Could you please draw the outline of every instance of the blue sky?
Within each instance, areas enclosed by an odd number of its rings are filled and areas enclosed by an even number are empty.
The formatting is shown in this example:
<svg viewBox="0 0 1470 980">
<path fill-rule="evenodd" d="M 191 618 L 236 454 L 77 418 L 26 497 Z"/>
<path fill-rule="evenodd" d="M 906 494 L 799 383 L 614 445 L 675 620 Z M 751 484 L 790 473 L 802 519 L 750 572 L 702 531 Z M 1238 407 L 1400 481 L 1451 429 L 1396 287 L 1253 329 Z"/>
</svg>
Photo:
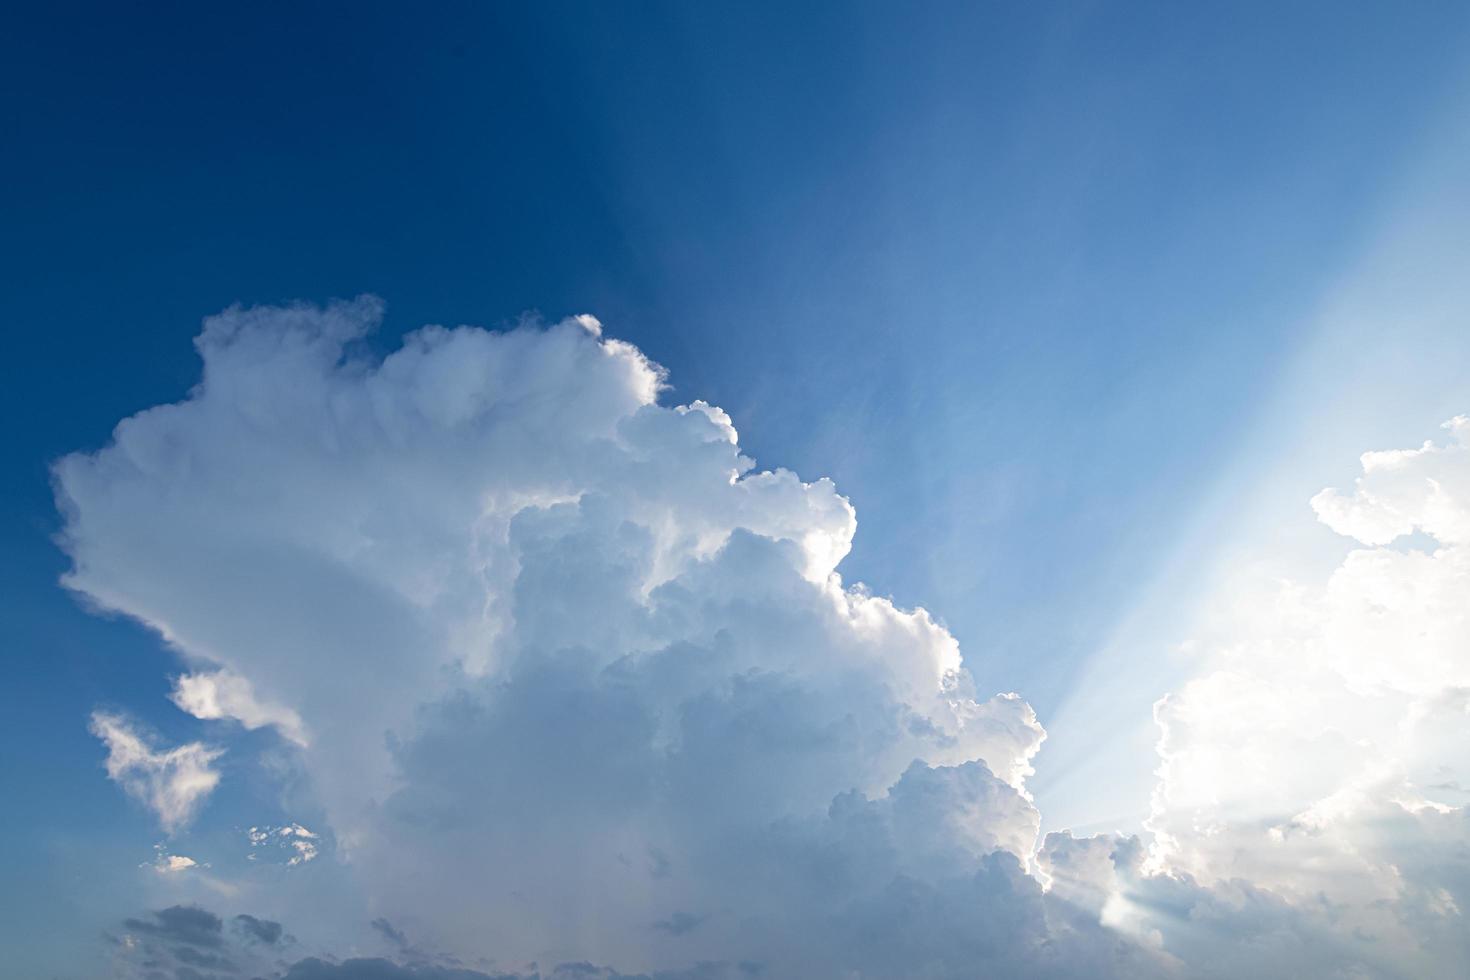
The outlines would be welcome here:
<svg viewBox="0 0 1470 980">
<path fill-rule="evenodd" d="M 1302 5 L 1191 5 L 585 5 L 283 6 L 33 9 L 16 13 L 0 53 L 8 141 L 0 160 L 0 313 L 6 322 L 3 567 L 3 766 L 14 793 L 0 820 L 12 874 L 0 897 L 38 968 L 72 937 L 123 915 L 157 835 L 152 818 L 106 779 L 87 717 L 101 704 L 129 712 L 171 744 L 197 737 L 198 723 L 166 700 L 179 661 L 153 634 L 122 617 L 95 615 L 56 583 L 70 563 L 52 541 L 61 526 L 48 467 L 67 452 L 102 448 L 118 419 L 184 397 L 200 376 L 192 341 L 202 318 L 230 306 L 379 295 L 386 321 L 368 343 L 383 354 L 423 323 L 510 326 L 527 310 L 550 321 L 584 312 L 670 370 L 669 405 L 701 398 L 726 410 L 759 465 L 830 478 L 857 509 L 858 530 L 842 573 L 905 606 L 924 605 L 949 627 L 981 689 L 1022 693 L 1051 733 L 1034 782 L 1051 828 L 1114 821 L 1136 831 L 1147 809 L 1148 757 L 1118 775 L 1068 782 L 1077 747 L 1108 738 L 1086 696 L 1104 673 L 1145 711 L 1128 732 L 1152 732 L 1146 712 L 1169 679 L 1117 666 L 1167 660 L 1173 620 L 1221 542 L 1222 499 L 1327 443 L 1335 470 L 1302 472 L 1307 495 L 1334 479 L 1350 482 L 1358 451 L 1417 443 L 1459 410 L 1469 352 L 1446 284 L 1466 246 L 1454 162 L 1464 158 L 1469 13 L 1460 4 Z M 192 833 L 222 838 L 239 823 L 295 820 L 275 784 L 240 760 Z M 1310 421 L 1323 405 L 1359 406 L 1350 432 Z M 1400 324 L 1362 316 L 1423 302 L 1441 312 Z M 1130 802 L 1094 799 L 1098 779 L 1143 786 Z M 263 731 L 246 733 L 232 760 L 275 749 Z M 1398 369 L 1364 381 L 1391 347 Z M 1283 507 L 1306 507 L 1284 476 Z M 1210 552 L 1181 569 L 1181 547 Z"/>
</svg>

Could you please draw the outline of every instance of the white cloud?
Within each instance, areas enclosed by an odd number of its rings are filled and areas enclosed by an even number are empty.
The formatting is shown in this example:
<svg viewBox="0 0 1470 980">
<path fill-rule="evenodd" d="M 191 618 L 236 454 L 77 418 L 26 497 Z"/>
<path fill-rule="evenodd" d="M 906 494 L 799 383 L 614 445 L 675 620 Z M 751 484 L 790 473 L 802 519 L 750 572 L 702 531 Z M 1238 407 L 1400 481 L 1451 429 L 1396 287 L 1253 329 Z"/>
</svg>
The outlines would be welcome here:
<svg viewBox="0 0 1470 980">
<path fill-rule="evenodd" d="M 284 737 L 300 745 L 307 744 L 305 729 L 298 715 L 292 710 L 273 704 L 258 702 L 247 679 L 222 670 L 209 673 L 184 674 L 177 678 L 170 699 L 182 710 L 200 719 L 234 719 L 249 730 L 274 725 Z"/>
<path fill-rule="evenodd" d="M 164 750 L 152 749 L 142 736 L 120 716 L 99 711 L 92 714 L 90 729 L 108 747 L 106 769 L 109 776 L 156 814 L 163 828 L 171 833 L 187 824 L 219 781 L 219 774 L 210 766 L 224 751 L 195 742 Z"/>
<path fill-rule="evenodd" d="M 313 860 L 318 855 L 318 848 L 313 842 L 302 840 L 291 841 L 291 846 L 296 853 L 287 861 L 287 866 L 296 866 Z"/>
<path fill-rule="evenodd" d="M 600 321 L 595 317 L 589 314 L 581 314 L 571 318 L 577 323 L 585 329 L 591 335 L 595 337 L 601 337 L 603 329 Z"/>
<path fill-rule="evenodd" d="M 193 714 L 277 727 L 293 740 L 341 865 L 376 917 L 407 926 L 423 946 L 508 964 L 583 959 L 638 970 L 755 961 L 773 977 L 901 976 L 1077 976 L 1394 975 L 1394 961 L 1432 977 L 1453 963 L 1467 876 L 1439 855 L 1463 846 L 1463 819 L 1445 756 L 1463 743 L 1464 661 L 1463 458 L 1453 447 L 1373 457 L 1356 493 L 1317 498 L 1323 519 L 1372 546 L 1417 530 L 1437 542 L 1433 551 L 1357 549 L 1324 587 L 1293 586 L 1158 709 L 1163 755 L 1152 841 L 1053 836 L 1035 853 L 1039 818 L 1025 785 L 1045 733 L 1021 697 L 980 693 L 952 636 L 924 610 L 902 610 L 837 575 L 857 525 L 853 509 L 830 482 L 755 470 L 725 412 L 703 403 L 664 408 L 662 369 L 581 319 L 505 332 L 427 327 L 379 362 L 355 344 L 381 314 L 374 299 L 327 307 L 234 309 L 208 321 L 198 342 L 205 378 L 186 400 L 125 419 L 109 447 L 56 464 L 72 589 L 154 627 L 199 668 L 181 680 L 174 700 Z M 317 856 L 318 835 L 296 824 L 251 829 L 252 848 L 287 846 L 291 865 Z"/>
<path fill-rule="evenodd" d="M 1418 449 L 1367 452 L 1361 458 L 1364 475 L 1359 478 L 1351 496 L 1332 489 L 1323 490 L 1311 503 L 1321 520 L 1340 534 L 1351 536 L 1366 545 L 1384 545 L 1417 529 L 1448 545 L 1470 543 L 1470 503 L 1463 495 L 1463 488 L 1470 479 L 1470 456 L 1463 441 L 1470 435 L 1470 418 L 1461 415 L 1443 424 L 1452 441 L 1443 447 L 1428 441 Z"/>
<path fill-rule="evenodd" d="M 1402 972 L 1417 976 L 1448 975 L 1470 955 L 1461 908 L 1470 893 L 1470 825 L 1466 813 L 1470 735 L 1466 693 L 1470 686 L 1470 519 L 1470 449 L 1463 440 L 1470 428 L 1461 417 L 1447 424 L 1451 441 L 1414 450 L 1364 454 L 1363 475 L 1350 495 L 1326 489 L 1311 502 L 1322 522 L 1359 542 L 1325 581 L 1285 582 L 1230 622 L 1199 676 L 1157 705 L 1162 764 L 1149 827 L 1155 834 L 1153 867 L 1188 873 L 1204 884 L 1244 878 L 1300 908 L 1302 915 L 1330 902 L 1332 945 L 1368 959 L 1387 956 Z"/>
<path fill-rule="evenodd" d="M 172 875 L 200 868 L 202 866 L 194 859 L 187 856 L 167 853 L 160 844 L 154 849 L 158 850 L 154 861 L 143 867 L 150 867 L 161 875 Z"/>
<path fill-rule="evenodd" d="M 254 862 L 263 853 L 276 858 L 277 862 L 292 868 L 310 862 L 318 856 L 321 845 L 320 836 L 298 823 L 294 823 L 275 827 L 265 827 L 253 826 L 248 829 L 247 834 L 251 850 L 247 857 Z"/>
</svg>

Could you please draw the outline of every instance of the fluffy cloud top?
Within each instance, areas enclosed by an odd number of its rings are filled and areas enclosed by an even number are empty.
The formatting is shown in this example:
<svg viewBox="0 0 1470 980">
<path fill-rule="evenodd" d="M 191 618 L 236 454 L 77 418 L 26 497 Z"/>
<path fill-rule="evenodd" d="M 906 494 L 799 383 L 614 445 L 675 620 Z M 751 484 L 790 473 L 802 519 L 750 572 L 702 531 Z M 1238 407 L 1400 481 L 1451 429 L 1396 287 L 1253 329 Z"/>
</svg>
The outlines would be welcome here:
<svg viewBox="0 0 1470 980">
<path fill-rule="evenodd" d="M 1401 482 L 1317 499 L 1323 517 L 1373 545 L 1405 525 L 1439 540 L 1433 553 L 1374 548 L 1351 554 L 1324 592 L 1256 631 L 1266 638 L 1159 705 L 1163 760 L 1151 841 L 1052 835 L 1037 849 L 1039 818 L 1024 784 L 1045 733 L 1020 697 L 980 693 L 949 633 L 931 617 L 846 585 L 836 571 L 857 527 L 853 510 L 830 483 L 754 468 L 725 412 L 706 404 L 661 406 L 662 370 L 587 317 L 501 332 L 425 327 L 381 360 L 359 343 L 382 313 L 372 298 L 325 307 L 234 309 L 208 321 L 197 343 L 205 374 L 188 399 L 125 419 L 102 451 L 65 457 L 55 469 L 74 590 L 156 628 L 190 666 L 173 699 L 194 716 L 277 728 L 293 746 L 334 842 L 335 870 L 367 898 L 358 937 L 408 965 L 357 965 L 360 975 L 534 974 L 543 963 L 597 963 L 664 976 L 838 977 L 1451 976 L 1463 953 L 1465 887 L 1463 811 L 1431 793 L 1423 766 L 1460 738 L 1464 584 L 1452 501 L 1470 500 L 1453 453 L 1427 450 L 1379 468 Z M 350 976 L 343 964 L 315 958 L 290 965 L 291 976 Z M 1433 465 L 1437 491 L 1405 470 Z"/>
</svg>

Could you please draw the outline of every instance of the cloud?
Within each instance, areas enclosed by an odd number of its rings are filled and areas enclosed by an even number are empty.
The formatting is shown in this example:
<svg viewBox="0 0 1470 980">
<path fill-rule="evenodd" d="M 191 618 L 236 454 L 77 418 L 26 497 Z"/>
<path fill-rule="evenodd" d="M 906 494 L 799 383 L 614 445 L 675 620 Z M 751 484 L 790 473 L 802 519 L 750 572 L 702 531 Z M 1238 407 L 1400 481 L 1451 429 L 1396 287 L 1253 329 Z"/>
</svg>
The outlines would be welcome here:
<svg viewBox="0 0 1470 980">
<path fill-rule="evenodd" d="M 166 941 L 206 948 L 219 948 L 224 944 L 223 921 L 213 913 L 196 906 L 173 906 L 152 913 L 146 918 L 133 918 L 125 920 L 124 926 L 134 932 Z"/>
<path fill-rule="evenodd" d="M 1228 618 L 1198 677 L 1157 703 L 1161 764 L 1148 827 L 1153 835 L 1151 865 L 1213 886 L 1243 879 L 1282 902 L 1304 929 L 1313 928 L 1312 955 L 1371 965 L 1383 975 L 1445 976 L 1470 959 L 1463 912 L 1470 897 L 1470 830 L 1466 814 L 1466 744 L 1470 744 L 1470 623 L 1464 614 L 1470 594 L 1470 425 L 1461 417 L 1447 423 L 1448 443 L 1363 455 L 1363 474 L 1350 494 L 1326 489 L 1311 501 L 1322 523 L 1358 542 L 1324 581 L 1305 579 L 1249 591 L 1252 601 Z"/>
<path fill-rule="evenodd" d="M 141 734 L 120 716 L 99 711 L 92 714 L 90 729 L 108 748 L 106 767 L 109 777 L 153 811 L 166 831 L 172 832 L 187 824 L 219 781 L 219 774 L 210 766 L 224 751 L 195 742 L 164 750 L 152 750 Z"/>
<path fill-rule="evenodd" d="M 225 922 L 212 911 L 193 905 L 177 905 L 123 920 L 119 935 L 110 936 L 113 954 L 109 969 L 110 976 L 143 980 L 224 980 L 240 976 L 246 970 L 269 969 L 268 964 L 255 956 L 251 949 L 237 941 L 237 934 L 225 929 Z M 265 927 L 266 934 L 275 923 L 266 923 L 249 916 L 238 916 L 234 923 L 238 928 L 243 920 Z M 248 926 L 244 934 L 251 936 Z"/>
<path fill-rule="evenodd" d="M 320 836 L 298 823 L 276 826 L 250 826 L 246 833 L 250 848 L 247 859 L 251 861 L 258 861 L 263 857 L 288 867 L 295 867 L 313 861 L 319 854 L 323 843 Z"/>
<path fill-rule="evenodd" d="M 277 705 L 260 703 L 255 697 L 248 680 L 225 671 L 217 671 L 210 673 L 184 674 L 177 678 L 171 700 L 181 709 L 199 719 L 234 719 L 248 729 L 256 729 L 269 725 L 275 725 L 283 736 L 296 743 L 305 745 L 307 740 L 303 724 L 295 712 Z"/>
<path fill-rule="evenodd" d="M 404 947 L 408 945 L 407 939 L 403 932 L 392 925 L 387 919 L 379 917 L 370 922 L 370 927 L 395 946 Z"/>
<path fill-rule="evenodd" d="M 1331 488 L 1322 491 L 1310 502 L 1321 520 L 1338 533 L 1349 536 L 1368 546 L 1385 545 L 1418 529 L 1446 544 L 1463 544 L 1470 540 L 1470 504 L 1458 492 L 1465 486 L 1470 465 L 1464 441 L 1470 434 L 1470 418 L 1459 416 L 1443 424 L 1453 440 L 1443 447 L 1428 441 L 1417 449 L 1367 452 L 1361 458 L 1363 473 L 1350 495 Z"/>
<path fill-rule="evenodd" d="M 200 864 L 192 858 L 182 855 L 168 854 L 160 850 L 155 859 L 149 866 L 161 874 L 175 874 L 199 868 Z"/>
<path fill-rule="evenodd" d="M 361 343 L 383 312 L 370 297 L 325 307 L 233 309 L 208 320 L 198 342 L 204 377 L 186 400 L 125 419 L 101 451 L 64 457 L 54 468 L 74 591 L 153 627 L 190 666 L 174 697 L 191 714 L 277 728 L 288 739 L 337 860 L 311 866 L 362 896 L 369 913 L 313 907 L 350 945 L 389 938 L 399 960 L 334 961 L 326 949 L 289 967 L 286 976 L 474 976 L 460 971 L 565 975 L 848 977 L 1450 976 L 1464 957 L 1464 812 L 1444 787 L 1470 784 L 1454 765 L 1464 731 L 1464 560 L 1459 554 L 1463 457 L 1452 447 L 1375 457 L 1355 493 L 1318 497 L 1317 512 L 1363 542 L 1320 589 L 1297 583 L 1251 614 L 1190 682 L 1159 704 L 1161 771 L 1148 838 L 1047 836 L 1025 784 L 1045 733 L 1024 699 L 981 690 L 949 632 L 923 609 L 904 610 L 837 573 L 856 528 L 855 511 L 830 482 L 755 468 L 727 414 L 709 404 L 659 405 L 665 374 L 641 353 L 580 319 L 508 330 L 423 328 L 382 359 Z M 317 832 L 252 828 L 305 862 Z M 1410 531 L 1432 539 L 1433 549 L 1388 547 Z"/>
<path fill-rule="evenodd" d="M 250 689 L 250 703 L 278 705 L 314 733 L 300 757 L 341 848 L 369 883 L 378 912 L 395 921 L 432 917 L 424 938 L 451 950 L 484 945 L 506 958 L 684 959 L 686 937 L 647 928 L 680 907 L 712 918 L 696 932 L 724 945 L 755 941 L 743 916 L 713 914 L 732 900 L 711 876 L 728 875 L 753 903 L 764 889 L 727 860 L 732 848 L 770 849 L 836 800 L 865 801 L 897 822 L 922 800 L 889 801 L 891 788 L 938 794 L 938 779 L 983 827 L 948 817 L 969 851 L 1030 850 L 1038 822 L 1023 785 L 1043 731 L 1020 698 L 977 696 L 953 638 L 927 614 L 845 586 L 835 572 L 856 528 L 853 510 L 828 481 L 805 483 L 787 471 L 755 472 L 726 413 L 703 403 L 669 409 L 656 404 L 664 373 L 636 350 L 574 321 L 501 333 L 426 327 L 380 363 L 352 347 L 381 314 L 375 300 L 333 306 L 230 311 L 209 321 L 198 342 L 205 378 L 186 402 L 152 409 L 120 424 L 109 447 L 56 464 L 73 588 L 158 630 L 196 669 L 221 715 L 220 692 Z M 580 939 L 548 931 L 569 913 L 600 923 Z M 637 868 L 653 852 L 673 870 L 660 880 Z M 433 900 L 418 894 L 426 875 L 438 879 Z M 209 699 L 180 697 L 193 711 Z"/>
<path fill-rule="evenodd" d="M 281 923 L 264 919 L 248 914 L 241 913 L 236 915 L 233 920 L 235 927 L 251 941 L 273 946 L 286 940 Z"/>
</svg>

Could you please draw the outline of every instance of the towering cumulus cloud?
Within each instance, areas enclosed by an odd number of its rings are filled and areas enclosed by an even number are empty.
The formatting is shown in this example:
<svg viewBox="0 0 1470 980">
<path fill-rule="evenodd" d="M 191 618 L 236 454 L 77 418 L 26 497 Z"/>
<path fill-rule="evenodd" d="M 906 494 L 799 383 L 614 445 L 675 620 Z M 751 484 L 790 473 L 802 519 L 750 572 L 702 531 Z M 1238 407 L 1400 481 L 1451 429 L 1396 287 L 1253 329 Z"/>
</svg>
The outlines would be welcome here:
<svg viewBox="0 0 1470 980">
<path fill-rule="evenodd" d="M 478 971 L 611 976 L 601 966 L 685 976 L 936 978 L 1242 975 L 1447 975 L 1464 949 L 1463 813 L 1428 789 L 1456 776 L 1415 766 L 1463 738 L 1464 662 L 1461 457 L 1429 450 L 1382 462 L 1388 485 L 1317 500 L 1325 520 L 1373 545 L 1415 528 L 1440 540 L 1438 551 L 1355 551 L 1324 593 L 1289 614 L 1303 645 L 1283 683 L 1261 664 L 1285 654 L 1271 646 L 1162 702 L 1163 762 L 1150 839 L 1037 837 L 1039 818 L 1024 785 L 1044 733 L 1024 700 L 978 691 L 951 636 L 929 616 L 845 585 L 836 571 L 856 528 L 854 510 L 829 482 L 755 470 L 725 412 L 703 403 L 661 406 L 662 370 L 588 317 L 500 332 L 425 327 L 380 360 L 360 342 L 382 314 L 374 298 L 325 307 L 234 309 L 209 320 L 197 342 L 205 374 L 188 399 L 128 418 L 101 452 L 68 456 L 55 467 L 74 591 L 154 627 L 188 664 L 172 699 L 190 715 L 277 729 L 299 762 L 335 845 L 326 864 L 366 897 L 359 945 L 398 959 L 357 967 L 302 955 L 289 976 L 474 976 Z M 1389 669 L 1376 653 L 1423 618 L 1438 625 Z M 1454 469 L 1427 494 L 1404 469 Z M 170 819 L 187 820 L 213 784 L 197 783 Z M 1362 736 L 1405 748 L 1377 757 L 1351 747 Z"/>
</svg>

